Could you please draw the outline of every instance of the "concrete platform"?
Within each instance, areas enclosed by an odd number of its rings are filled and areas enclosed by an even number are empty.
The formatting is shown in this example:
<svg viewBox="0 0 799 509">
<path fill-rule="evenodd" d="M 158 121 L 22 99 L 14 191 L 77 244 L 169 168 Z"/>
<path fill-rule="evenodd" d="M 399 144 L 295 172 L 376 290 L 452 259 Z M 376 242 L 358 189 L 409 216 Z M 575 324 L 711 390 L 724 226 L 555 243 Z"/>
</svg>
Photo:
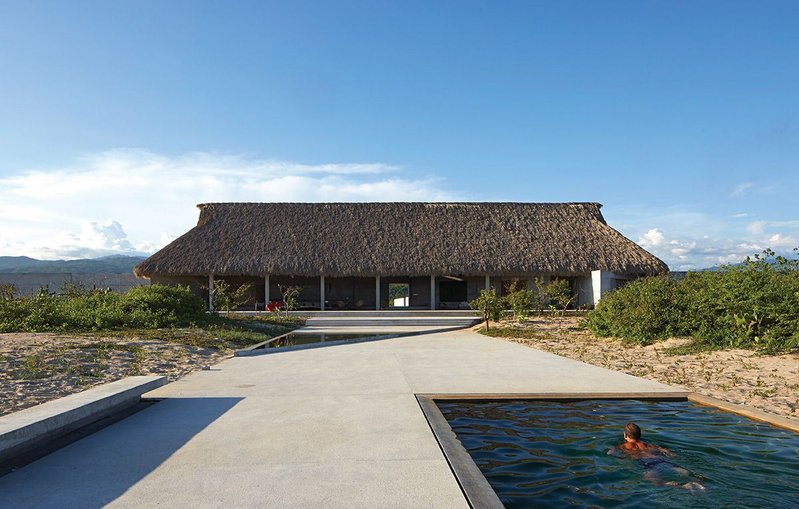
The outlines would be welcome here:
<svg viewBox="0 0 799 509">
<path fill-rule="evenodd" d="M 5 461 L 17 455 L 33 449 L 45 443 L 93 422 L 138 403 L 141 395 L 165 384 L 167 380 L 164 376 L 131 376 L 114 382 L 91 388 L 82 392 L 70 395 L 0 417 L 0 461 Z"/>
<path fill-rule="evenodd" d="M 415 398 L 414 394 L 503 393 L 559 393 L 599 392 L 623 394 L 630 392 L 675 393 L 670 387 L 466 331 L 440 333 L 277 353 L 265 356 L 232 358 L 206 371 L 196 372 L 147 395 L 167 399 L 0 479 L 1 502 L 11 507 L 348 507 L 411 507 L 466 508 L 467 504 Z"/>
</svg>

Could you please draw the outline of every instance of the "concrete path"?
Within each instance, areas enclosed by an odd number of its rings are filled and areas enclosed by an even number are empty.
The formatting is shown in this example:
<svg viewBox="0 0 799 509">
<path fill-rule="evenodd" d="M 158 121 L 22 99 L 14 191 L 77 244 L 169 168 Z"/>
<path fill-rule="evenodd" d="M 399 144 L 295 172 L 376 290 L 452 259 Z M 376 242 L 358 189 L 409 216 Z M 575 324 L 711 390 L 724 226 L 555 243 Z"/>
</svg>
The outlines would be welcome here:
<svg viewBox="0 0 799 509">
<path fill-rule="evenodd" d="M 674 392 L 673 388 L 466 331 L 459 331 L 229 359 L 207 371 L 197 372 L 149 394 L 166 400 L 0 479 L 0 505 L 4 507 L 244 507 L 371 508 L 402 507 L 464 508 L 468 506 L 416 401 L 415 393 Z"/>
</svg>

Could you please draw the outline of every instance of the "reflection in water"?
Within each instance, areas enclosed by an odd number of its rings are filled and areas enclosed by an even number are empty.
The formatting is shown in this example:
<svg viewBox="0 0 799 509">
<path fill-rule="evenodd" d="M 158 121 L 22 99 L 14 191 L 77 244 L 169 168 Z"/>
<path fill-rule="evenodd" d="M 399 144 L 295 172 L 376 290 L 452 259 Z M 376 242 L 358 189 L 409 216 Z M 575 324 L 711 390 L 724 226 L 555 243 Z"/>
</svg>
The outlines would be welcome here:
<svg viewBox="0 0 799 509">
<path fill-rule="evenodd" d="M 507 508 L 536 507 L 683 507 L 688 508 L 721 507 L 799 507 L 799 435 L 722 411 L 685 402 L 647 402 L 631 400 L 603 401 L 595 400 L 576 402 L 519 401 L 437 403 L 458 437 Z M 644 440 L 666 448 L 678 454 L 674 461 L 701 478 L 708 489 L 702 493 L 648 482 L 642 464 L 631 457 L 609 455 L 608 450 L 621 443 L 624 425 L 632 419 L 642 427 Z"/>
<path fill-rule="evenodd" d="M 373 333 L 369 334 L 344 334 L 314 333 L 298 333 L 294 332 L 278 337 L 255 348 L 256 349 L 273 348 L 311 344 L 330 342 L 335 341 L 372 338 L 379 336 Z"/>
</svg>

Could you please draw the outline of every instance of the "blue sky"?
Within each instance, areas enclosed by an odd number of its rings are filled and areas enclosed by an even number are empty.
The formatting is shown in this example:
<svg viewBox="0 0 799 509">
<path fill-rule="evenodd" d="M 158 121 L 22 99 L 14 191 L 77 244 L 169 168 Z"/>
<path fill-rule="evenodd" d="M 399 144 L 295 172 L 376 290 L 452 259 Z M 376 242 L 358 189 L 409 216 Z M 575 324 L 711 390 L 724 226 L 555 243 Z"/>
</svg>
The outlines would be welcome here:
<svg viewBox="0 0 799 509">
<path fill-rule="evenodd" d="M 409 2 L 106 2 L 4 2 L 0 7 L 0 255 L 64 258 L 153 251 L 192 226 L 197 217 L 196 203 L 212 201 L 350 201 L 371 200 L 600 201 L 608 223 L 679 270 L 737 260 L 769 246 L 787 253 L 799 242 L 799 2 L 694 1 Z"/>
</svg>

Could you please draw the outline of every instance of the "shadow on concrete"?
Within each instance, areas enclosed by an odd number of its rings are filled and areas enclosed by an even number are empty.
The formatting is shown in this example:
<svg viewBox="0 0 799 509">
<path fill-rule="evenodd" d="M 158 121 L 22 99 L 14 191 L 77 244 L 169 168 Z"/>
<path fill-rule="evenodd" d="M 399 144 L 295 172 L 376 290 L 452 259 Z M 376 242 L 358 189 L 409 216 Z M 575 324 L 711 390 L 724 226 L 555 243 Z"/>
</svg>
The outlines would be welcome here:
<svg viewBox="0 0 799 509">
<path fill-rule="evenodd" d="M 4 507 L 66 507 L 99 508 L 112 502 L 182 448 L 186 443 L 237 404 L 244 398 L 227 397 L 223 398 L 173 398 L 167 399 L 7 475 L 0 478 L 0 504 Z"/>
</svg>

